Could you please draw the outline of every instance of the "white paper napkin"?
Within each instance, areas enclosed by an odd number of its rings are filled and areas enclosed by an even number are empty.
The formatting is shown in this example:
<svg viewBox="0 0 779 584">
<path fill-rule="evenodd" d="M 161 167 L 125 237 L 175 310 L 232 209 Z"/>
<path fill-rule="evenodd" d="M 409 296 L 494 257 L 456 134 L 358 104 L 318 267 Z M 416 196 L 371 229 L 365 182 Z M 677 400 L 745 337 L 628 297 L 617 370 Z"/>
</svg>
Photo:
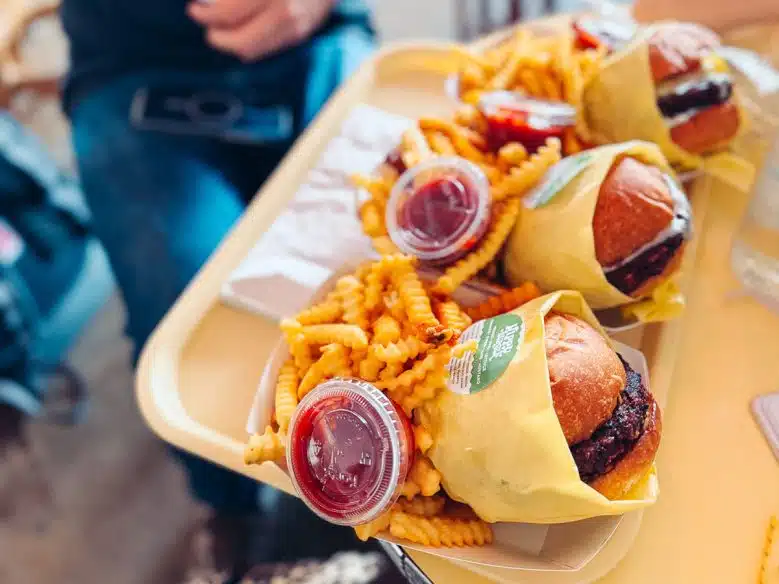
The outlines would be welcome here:
<svg viewBox="0 0 779 584">
<path fill-rule="evenodd" d="M 350 183 L 349 176 L 354 173 L 370 173 L 380 164 L 390 150 L 399 143 L 402 133 L 412 124 L 412 120 L 366 105 L 359 105 L 344 121 L 337 136 L 333 138 L 287 207 L 277 218 L 270 228 L 249 252 L 244 260 L 223 285 L 221 293 L 222 299 L 229 304 L 276 319 L 298 312 L 306 306 L 315 290 L 338 269 L 375 256 L 369 240 L 363 233 L 358 218 L 358 192 Z"/>
</svg>

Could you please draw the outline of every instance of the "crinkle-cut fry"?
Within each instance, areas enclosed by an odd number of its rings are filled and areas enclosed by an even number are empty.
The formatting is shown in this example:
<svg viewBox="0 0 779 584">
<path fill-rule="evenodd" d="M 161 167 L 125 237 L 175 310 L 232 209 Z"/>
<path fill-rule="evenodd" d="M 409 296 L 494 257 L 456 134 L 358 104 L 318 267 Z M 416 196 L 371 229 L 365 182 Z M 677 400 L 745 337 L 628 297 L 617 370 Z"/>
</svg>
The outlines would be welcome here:
<svg viewBox="0 0 779 584">
<path fill-rule="evenodd" d="M 447 136 L 451 141 L 454 148 L 459 155 L 473 162 L 483 162 L 485 159 L 485 155 L 475 144 L 484 145 L 484 138 L 467 128 L 460 126 L 449 120 L 444 119 L 423 117 L 419 119 L 419 127 L 424 131 L 436 131 L 441 132 Z"/>
<path fill-rule="evenodd" d="M 402 329 L 405 330 L 408 326 L 405 309 L 398 293 L 395 289 L 386 294 L 382 300 L 386 311 L 395 319 L 402 324 Z"/>
<path fill-rule="evenodd" d="M 380 371 L 379 378 L 382 381 L 388 381 L 394 379 L 403 372 L 404 367 L 403 363 L 393 362 L 395 363 L 386 363 L 384 369 Z"/>
<path fill-rule="evenodd" d="M 350 371 L 350 367 L 347 350 L 345 346 L 337 343 L 332 343 L 323 347 L 321 357 L 312 364 L 302 379 L 298 389 L 298 397 L 300 400 L 319 384 L 329 378 L 337 376 L 346 371 Z"/>
<path fill-rule="evenodd" d="M 401 157 L 406 167 L 411 168 L 433 156 L 433 152 L 430 148 L 420 127 L 414 126 L 409 128 L 402 134 L 400 146 L 401 150 Z"/>
<path fill-rule="evenodd" d="M 360 326 L 353 324 L 337 324 L 323 324 L 304 326 L 301 333 L 308 344 L 319 344 L 323 345 L 333 343 L 339 343 L 351 349 L 363 349 L 368 347 L 368 338 L 366 333 Z"/>
<path fill-rule="evenodd" d="M 335 290 L 343 308 L 343 321 L 348 324 L 352 324 L 357 326 L 364 330 L 369 329 L 369 321 L 365 305 L 365 286 L 356 276 L 348 275 L 337 279 Z"/>
<path fill-rule="evenodd" d="M 510 197 L 521 196 L 534 186 L 538 184 L 550 167 L 557 163 L 561 157 L 561 144 L 558 138 L 548 138 L 545 143 L 528 159 L 515 168 L 496 186 L 491 189 L 493 203 L 498 202 Z"/>
<path fill-rule="evenodd" d="M 493 539 L 493 534 L 489 525 L 480 519 L 472 520 L 467 520 L 445 517 L 434 517 L 430 518 L 413 515 L 397 511 L 392 511 L 390 521 L 390 532 L 394 537 L 420 544 L 436 547 L 448 547 L 479 546 L 492 543 Z"/>
<path fill-rule="evenodd" d="M 423 404 L 435 397 L 437 393 L 445 387 L 447 376 L 442 364 L 440 370 L 431 371 L 420 383 L 410 386 L 411 391 L 406 393 L 400 400 L 400 404 L 403 409 L 405 414 L 411 417 L 414 411 Z"/>
<path fill-rule="evenodd" d="M 528 281 L 519 286 L 496 295 L 489 298 L 482 303 L 465 309 L 466 312 L 473 321 L 483 320 L 489 318 L 512 311 L 529 301 L 540 296 L 541 292 L 537 285 L 533 282 Z"/>
<path fill-rule="evenodd" d="M 487 83 L 487 89 L 492 90 L 503 90 L 508 89 L 516 77 L 517 73 L 523 62 L 530 44 L 530 33 L 525 29 L 517 29 L 514 34 L 514 38 L 509 41 L 508 57 L 505 60 L 502 66 L 491 78 Z"/>
<path fill-rule="evenodd" d="M 430 146 L 434 153 L 444 156 L 455 156 L 457 153 L 450 139 L 443 133 L 439 131 L 430 131 L 425 132 L 425 136 Z"/>
<path fill-rule="evenodd" d="M 409 360 L 414 359 L 422 353 L 430 349 L 431 345 L 421 340 L 415 336 L 410 336 L 393 343 L 389 343 L 385 345 L 376 344 L 372 345 L 372 351 L 381 362 L 390 363 L 398 362 L 402 363 Z"/>
<path fill-rule="evenodd" d="M 388 255 L 392 255 L 400 253 L 399 249 L 387 234 L 382 236 L 374 237 L 372 239 L 372 244 L 377 253 L 383 256 Z"/>
<path fill-rule="evenodd" d="M 308 308 L 297 314 L 295 319 L 301 326 L 306 325 L 329 323 L 336 322 L 342 314 L 342 306 L 335 294 L 331 293 L 321 302 Z"/>
<path fill-rule="evenodd" d="M 433 312 L 430 299 L 412 263 L 397 263 L 391 270 L 391 279 L 403 303 L 409 321 L 423 333 L 433 335 L 441 334 L 442 341 L 449 340 L 445 336 L 440 323 Z"/>
<path fill-rule="evenodd" d="M 357 350 L 352 350 L 349 354 L 349 358 L 350 364 L 351 374 L 357 377 L 360 377 L 360 367 L 367 357 L 369 353 L 369 349 L 361 349 Z"/>
<path fill-rule="evenodd" d="M 475 275 L 496 257 L 503 245 L 515 223 L 520 210 L 521 201 L 520 197 L 512 197 L 497 207 L 492 221 L 487 233 L 479 246 L 472 252 L 445 270 L 444 274 L 439 277 L 433 289 L 434 294 L 450 295 L 463 283 Z"/>
<path fill-rule="evenodd" d="M 244 453 L 244 460 L 246 464 L 261 464 L 267 461 L 277 461 L 283 459 L 286 453 L 285 438 L 283 433 L 273 431 L 272 426 L 267 426 L 263 434 L 255 434 L 250 437 Z"/>
<path fill-rule="evenodd" d="M 431 517 L 440 515 L 444 508 L 446 503 L 446 498 L 441 495 L 435 495 L 430 497 L 417 496 L 410 500 L 403 498 L 398 499 L 393 510 L 403 512 L 412 515 L 427 517 Z"/>
<path fill-rule="evenodd" d="M 367 355 L 359 364 L 358 377 L 366 381 L 376 381 L 379 377 L 380 372 L 385 363 L 376 357 L 373 351 L 369 350 Z"/>
<path fill-rule="evenodd" d="M 528 159 L 528 152 L 524 145 L 518 142 L 509 142 L 501 147 L 498 152 L 498 163 L 499 167 L 504 173 L 509 171 L 511 167 L 518 166 Z"/>
<path fill-rule="evenodd" d="M 417 496 L 420 492 L 420 488 L 414 481 L 406 480 L 401 487 L 400 495 L 408 500 L 410 500 Z"/>
<path fill-rule="evenodd" d="M 463 103 L 475 106 L 479 104 L 483 90 L 481 89 L 473 89 L 466 91 L 462 94 L 461 99 Z"/>
<path fill-rule="evenodd" d="M 379 237 L 388 235 L 382 211 L 376 201 L 368 200 L 360 206 L 359 214 L 362 225 L 363 232 L 370 237 Z"/>
<path fill-rule="evenodd" d="M 381 314 L 376 320 L 373 325 L 373 344 L 386 345 L 400 341 L 402 331 L 400 323 L 394 317 L 389 314 Z"/>
<path fill-rule="evenodd" d="M 485 134 L 487 131 L 487 122 L 486 118 L 476 106 L 471 104 L 464 104 L 455 111 L 454 118 L 455 123 L 459 125 L 470 129 L 481 134 Z"/>
<path fill-rule="evenodd" d="M 423 496 L 432 496 L 440 491 L 442 477 L 440 472 L 435 469 L 430 459 L 422 455 L 417 455 L 408 474 L 407 481 L 416 485 Z M 406 497 L 409 499 L 413 497 Z"/>
<path fill-rule="evenodd" d="M 371 537 L 385 531 L 389 528 L 390 520 L 390 512 L 389 510 L 375 519 L 365 524 L 355 526 L 354 529 L 357 536 L 361 541 L 366 541 Z"/>
<path fill-rule="evenodd" d="M 575 43 L 574 33 L 567 33 L 556 34 L 554 46 L 552 49 L 552 66 L 555 71 L 562 73 L 570 70 L 574 67 Z M 570 88 L 566 87 L 564 93 L 565 98 L 568 97 Z"/>
<path fill-rule="evenodd" d="M 373 311 L 381 304 L 384 287 L 388 279 L 388 275 L 385 268 L 381 262 L 373 262 L 370 266 L 369 270 L 365 278 L 365 307 L 367 311 Z"/>
<path fill-rule="evenodd" d="M 554 101 L 563 101 L 563 89 L 561 86 L 559 81 L 548 71 L 544 71 L 538 73 L 538 79 L 542 88 L 544 98 Z"/>
<path fill-rule="evenodd" d="M 392 380 L 381 381 L 377 383 L 377 387 L 386 390 L 392 390 L 401 387 L 411 388 L 416 384 L 421 382 L 427 377 L 429 373 L 437 368 L 442 368 L 448 362 L 451 355 L 451 347 L 444 345 L 433 350 L 426 354 L 423 359 L 415 361 L 411 367 Z"/>
<path fill-rule="evenodd" d="M 276 383 L 274 404 L 276 421 L 281 432 L 286 432 L 290 421 L 298 403 L 297 393 L 299 381 L 297 368 L 293 359 L 288 359 L 281 368 Z"/>
<path fill-rule="evenodd" d="M 481 162 L 476 164 L 482 171 L 485 175 L 491 185 L 496 185 L 502 181 L 503 177 L 503 173 L 498 167 L 487 162 Z"/>
<path fill-rule="evenodd" d="M 521 69 L 518 73 L 518 79 L 522 88 L 531 96 L 540 98 L 543 97 L 544 93 L 543 87 L 539 78 L 538 79 L 539 72 L 536 70 L 528 67 Z"/>
<path fill-rule="evenodd" d="M 481 89 L 487 84 L 487 74 L 485 68 L 474 62 L 467 62 L 460 69 L 458 79 L 459 86 L 458 88 L 461 93 L 471 89 Z"/>
<path fill-rule="evenodd" d="M 371 199 L 382 205 L 385 204 L 389 196 L 392 186 L 391 182 L 380 176 L 370 176 L 357 173 L 350 176 L 350 179 L 355 186 L 364 190 L 369 194 Z"/>
<path fill-rule="evenodd" d="M 455 301 L 451 300 L 435 302 L 434 311 L 442 325 L 453 330 L 457 334 L 462 333 L 471 323 L 471 319 L 460 307 Z"/>
<path fill-rule="evenodd" d="M 313 358 L 310 347 L 302 334 L 303 326 L 295 319 L 286 318 L 281 321 L 280 327 L 283 332 L 296 366 L 301 377 L 307 372 L 313 362 Z"/>
<path fill-rule="evenodd" d="M 418 450 L 424 454 L 432 447 L 434 440 L 430 432 L 423 425 L 415 425 L 413 429 L 415 440 L 415 444 Z"/>
<path fill-rule="evenodd" d="M 436 406 L 431 402 L 422 404 L 414 411 L 414 421 L 419 425 L 430 431 L 434 427 L 433 420 L 436 414 Z"/>
</svg>

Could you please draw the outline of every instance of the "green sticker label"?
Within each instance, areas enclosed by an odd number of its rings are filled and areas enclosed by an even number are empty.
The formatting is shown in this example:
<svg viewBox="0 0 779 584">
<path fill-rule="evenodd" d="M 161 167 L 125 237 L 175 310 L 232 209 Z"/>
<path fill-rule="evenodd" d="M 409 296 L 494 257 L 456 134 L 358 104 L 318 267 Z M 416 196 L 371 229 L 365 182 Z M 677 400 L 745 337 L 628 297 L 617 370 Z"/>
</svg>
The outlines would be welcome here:
<svg viewBox="0 0 779 584">
<path fill-rule="evenodd" d="M 589 165 L 594 156 L 591 152 L 586 151 L 576 155 L 564 158 L 549 169 L 541 183 L 525 196 L 523 200 L 525 207 L 532 209 L 546 205 L 552 199 L 585 168 Z"/>
<path fill-rule="evenodd" d="M 476 393 L 486 388 L 502 375 L 514 357 L 524 337 L 524 322 L 519 316 L 512 314 L 503 314 L 490 319 L 479 321 L 467 329 L 460 337 L 461 344 L 471 340 L 477 340 L 477 350 L 465 352 L 461 357 L 452 357 L 447 367 L 449 373 L 448 386 L 451 391 L 464 395 Z"/>
</svg>

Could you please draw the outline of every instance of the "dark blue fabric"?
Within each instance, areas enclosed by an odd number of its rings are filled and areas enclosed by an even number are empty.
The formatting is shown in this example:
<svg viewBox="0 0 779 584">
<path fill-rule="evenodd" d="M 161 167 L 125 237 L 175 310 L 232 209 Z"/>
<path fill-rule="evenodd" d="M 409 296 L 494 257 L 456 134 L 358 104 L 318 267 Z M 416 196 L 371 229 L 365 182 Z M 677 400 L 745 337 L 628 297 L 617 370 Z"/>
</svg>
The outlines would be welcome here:
<svg viewBox="0 0 779 584">
<path fill-rule="evenodd" d="M 0 266 L 0 402 L 11 404 L 31 416 L 41 413 L 43 388 L 38 385 L 36 378 L 39 368 L 34 361 L 34 345 L 39 336 L 39 328 L 71 288 L 82 267 L 87 243 L 88 212 L 76 181 L 62 173 L 41 143 L 6 111 L 0 110 L 0 218 L 24 241 L 23 250 L 12 266 Z"/>
<path fill-rule="evenodd" d="M 221 69 L 173 68 L 165 66 L 148 67 L 124 74 L 116 74 L 80 91 L 71 113 L 74 141 L 82 183 L 93 217 L 93 227 L 106 249 L 128 308 L 128 332 L 138 351 L 161 318 L 241 214 L 243 208 L 291 145 L 261 146 L 231 144 L 212 138 L 173 135 L 134 129 L 127 120 L 131 101 L 138 88 L 161 82 L 227 90 L 237 95 L 260 91 L 269 100 L 294 111 L 296 133 L 303 130 L 336 87 L 373 48 L 372 31 L 361 25 L 338 26 L 299 47 L 257 64 L 235 64 Z M 194 493 L 217 508 L 235 511 L 256 502 L 257 483 L 183 454 Z M 230 387 L 214 389 L 225 393 Z"/>
<path fill-rule="evenodd" d="M 70 40 L 71 68 L 65 86 L 65 105 L 69 107 L 74 87 L 88 83 L 94 83 L 120 72 L 146 67 L 162 67 L 199 69 L 238 67 L 242 62 L 231 55 L 217 51 L 206 44 L 203 29 L 188 17 L 185 10 L 190 0 L 63 0 L 61 11 L 63 24 Z M 369 26 L 369 11 L 362 0 L 341 0 L 318 34 L 323 35 L 334 29 L 350 24 Z M 282 52 L 282 55 L 299 50 L 294 48 Z"/>
</svg>

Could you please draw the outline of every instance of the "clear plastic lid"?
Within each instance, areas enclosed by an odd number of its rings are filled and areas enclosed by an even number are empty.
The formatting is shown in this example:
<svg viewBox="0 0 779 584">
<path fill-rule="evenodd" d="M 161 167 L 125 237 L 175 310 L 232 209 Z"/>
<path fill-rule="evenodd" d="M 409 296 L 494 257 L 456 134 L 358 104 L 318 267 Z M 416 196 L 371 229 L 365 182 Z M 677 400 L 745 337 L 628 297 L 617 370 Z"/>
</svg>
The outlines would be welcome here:
<svg viewBox="0 0 779 584">
<path fill-rule="evenodd" d="M 569 104 L 561 101 L 555 101 L 545 100 L 528 97 L 519 92 L 505 91 L 484 92 L 479 98 L 479 108 L 487 115 L 503 112 L 508 113 L 521 114 L 525 124 L 540 129 L 548 127 L 565 127 L 574 125 L 576 121 L 576 109 Z"/>
<path fill-rule="evenodd" d="M 414 450 L 413 436 L 409 420 L 384 393 L 369 383 L 356 379 L 337 378 L 319 385 L 300 402 L 290 423 L 287 462 L 296 491 L 309 508 L 325 520 L 341 525 L 358 525 L 372 520 L 388 509 L 395 502 L 409 469 Z"/>
<path fill-rule="evenodd" d="M 401 251 L 415 256 L 426 262 L 438 265 L 452 262 L 464 255 L 478 243 L 485 233 L 489 223 L 490 207 L 489 183 L 483 171 L 473 163 L 458 157 L 437 157 L 424 162 L 406 171 L 396 182 L 390 195 L 386 210 L 386 223 L 390 237 Z"/>
<path fill-rule="evenodd" d="M 526 97 L 520 93 L 507 91 L 497 91 L 483 94 L 480 99 L 479 106 L 487 121 L 487 140 L 491 149 L 496 151 L 505 144 L 511 142 L 520 142 L 530 151 L 535 151 L 550 138 L 562 138 L 566 129 L 573 127 L 576 121 L 576 109 L 564 102 L 543 100 Z"/>
</svg>

